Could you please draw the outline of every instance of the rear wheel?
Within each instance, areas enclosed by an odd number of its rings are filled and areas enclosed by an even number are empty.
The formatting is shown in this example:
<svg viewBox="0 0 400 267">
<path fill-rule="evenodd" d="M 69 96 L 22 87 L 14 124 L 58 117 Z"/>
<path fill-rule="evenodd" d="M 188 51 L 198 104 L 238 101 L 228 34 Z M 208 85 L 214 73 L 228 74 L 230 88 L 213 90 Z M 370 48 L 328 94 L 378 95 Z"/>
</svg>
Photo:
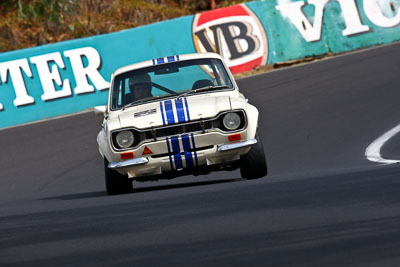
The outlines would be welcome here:
<svg viewBox="0 0 400 267">
<path fill-rule="evenodd" d="M 116 171 L 108 168 L 108 166 L 109 162 L 104 158 L 105 181 L 106 190 L 108 195 L 112 195 L 119 194 L 129 193 L 133 191 L 132 183 L 126 175 L 122 175 Z"/>
<path fill-rule="evenodd" d="M 241 157 L 240 173 L 243 178 L 251 179 L 255 179 L 260 178 L 266 176 L 268 172 L 267 167 L 266 159 L 262 142 L 257 133 L 256 132 L 256 137 L 257 143 L 252 146 L 249 152 Z"/>
</svg>

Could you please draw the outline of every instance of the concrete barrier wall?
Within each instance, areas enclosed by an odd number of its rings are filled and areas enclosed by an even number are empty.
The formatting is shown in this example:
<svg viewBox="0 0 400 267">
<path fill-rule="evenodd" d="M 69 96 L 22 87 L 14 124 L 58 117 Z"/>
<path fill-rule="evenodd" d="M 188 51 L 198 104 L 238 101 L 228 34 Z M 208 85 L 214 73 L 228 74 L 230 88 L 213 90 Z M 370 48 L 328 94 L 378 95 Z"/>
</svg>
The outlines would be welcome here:
<svg viewBox="0 0 400 267">
<path fill-rule="evenodd" d="M 163 55 L 170 55 L 194 52 L 191 30 L 192 16 L 163 22 L 114 33 L 69 41 L 6 53 L 0 54 L 0 128 L 81 111 L 107 102 L 109 81 L 112 72 L 119 67 Z"/>
<path fill-rule="evenodd" d="M 76 112 L 106 103 L 110 76 L 115 69 L 125 65 L 148 59 L 180 54 L 210 51 L 222 54 L 233 73 L 238 73 L 252 69 L 258 66 L 329 53 L 339 53 L 400 40 L 400 0 L 311 0 L 307 1 L 269 0 L 267 1 L 255 1 L 240 5 L 216 10 L 114 33 L 64 42 L 0 54 L 0 128 Z"/>
<path fill-rule="evenodd" d="M 339 53 L 376 45 L 385 44 L 400 40 L 400 0 L 315 0 L 303 1 L 275 0 L 273 1 L 257 1 L 248 3 L 248 5 L 262 21 L 264 27 L 267 31 L 270 45 L 269 54 L 269 63 L 283 62 L 309 56 L 331 53 Z"/>
</svg>

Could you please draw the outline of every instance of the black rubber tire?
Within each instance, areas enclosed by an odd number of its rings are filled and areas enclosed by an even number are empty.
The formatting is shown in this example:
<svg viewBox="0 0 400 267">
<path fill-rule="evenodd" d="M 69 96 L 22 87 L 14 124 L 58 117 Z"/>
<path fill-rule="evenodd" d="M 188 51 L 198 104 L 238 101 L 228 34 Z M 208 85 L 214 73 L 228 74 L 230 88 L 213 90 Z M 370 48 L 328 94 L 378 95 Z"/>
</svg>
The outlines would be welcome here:
<svg viewBox="0 0 400 267">
<path fill-rule="evenodd" d="M 262 142 L 257 133 L 256 132 L 256 137 L 257 143 L 252 146 L 249 152 L 241 157 L 240 171 L 242 178 L 251 179 L 256 179 L 261 178 L 267 175 L 268 171 L 267 166 L 266 159 Z"/>
<path fill-rule="evenodd" d="M 116 171 L 113 170 L 108 168 L 108 166 L 109 162 L 104 157 L 105 182 L 106 190 L 106 191 L 108 195 L 113 195 L 120 194 L 129 193 L 133 191 L 132 183 L 126 175 L 122 175 Z"/>
</svg>

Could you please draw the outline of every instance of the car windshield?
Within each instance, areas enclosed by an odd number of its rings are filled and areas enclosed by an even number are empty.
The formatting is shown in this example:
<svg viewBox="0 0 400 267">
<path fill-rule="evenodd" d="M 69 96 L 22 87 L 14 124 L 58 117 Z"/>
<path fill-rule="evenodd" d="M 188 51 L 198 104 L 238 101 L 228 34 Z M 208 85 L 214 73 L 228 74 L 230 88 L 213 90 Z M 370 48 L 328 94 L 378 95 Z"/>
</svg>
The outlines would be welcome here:
<svg viewBox="0 0 400 267">
<path fill-rule="evenodd" d="M 111 109 L 116 110 L 130 106 L 173 96 L 188 95 L 207 91 L 233 89 L 232 83 L 221 60 L 217 59 L 196 59 L 194 60 L 179 61 L 161 65 L 157 65 L 120 74 L 114 78 L 112 89 Z"/>
</svg>

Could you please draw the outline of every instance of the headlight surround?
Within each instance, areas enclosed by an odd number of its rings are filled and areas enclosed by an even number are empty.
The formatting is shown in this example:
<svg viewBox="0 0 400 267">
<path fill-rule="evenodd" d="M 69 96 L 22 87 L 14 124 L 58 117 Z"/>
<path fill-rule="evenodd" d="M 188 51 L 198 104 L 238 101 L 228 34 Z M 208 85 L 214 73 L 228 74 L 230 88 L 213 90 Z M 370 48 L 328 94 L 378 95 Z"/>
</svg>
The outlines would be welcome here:
<svg viewBox="0 0 400 267">
<path fill-rule="evenodd" d="M 240 116 L 236 113 L 232 113 L 234 112 L 230 113 L 226 113 L 228 114 L 224 115 L 223 122 L 224 127 L 228 130 L 232 130 L 231 131 L 238 129 L 241 124 L 241 120 Z"/>
<path fill-rule="evenodd" d="M 125 130 L 120 132 L 116 135 L 115 139 L 117 143 L 120 148 L 128 148 L 132 146 L 134 142 L 134 134 L 130 131 Z"/>
</svg>

